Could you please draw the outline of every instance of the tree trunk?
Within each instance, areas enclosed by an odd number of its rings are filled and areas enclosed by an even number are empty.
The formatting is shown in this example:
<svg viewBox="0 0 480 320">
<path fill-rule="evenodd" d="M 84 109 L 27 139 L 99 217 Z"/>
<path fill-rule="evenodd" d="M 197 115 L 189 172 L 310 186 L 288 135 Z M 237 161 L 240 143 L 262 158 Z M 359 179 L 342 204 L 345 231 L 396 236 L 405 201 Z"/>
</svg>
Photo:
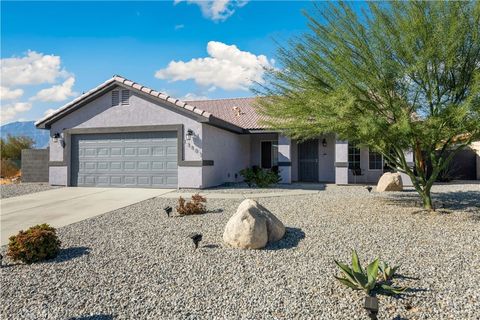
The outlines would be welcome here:
<svg viewBox="0 0 480 320">
<path fill-rule="evenodd" d="M 426 189 L 420 194 L 422 199 L 424 208 L 427 210 L 431 211 L 435 211 L 433 207 L 431 195 L 430 188 Z"/>
</svg>

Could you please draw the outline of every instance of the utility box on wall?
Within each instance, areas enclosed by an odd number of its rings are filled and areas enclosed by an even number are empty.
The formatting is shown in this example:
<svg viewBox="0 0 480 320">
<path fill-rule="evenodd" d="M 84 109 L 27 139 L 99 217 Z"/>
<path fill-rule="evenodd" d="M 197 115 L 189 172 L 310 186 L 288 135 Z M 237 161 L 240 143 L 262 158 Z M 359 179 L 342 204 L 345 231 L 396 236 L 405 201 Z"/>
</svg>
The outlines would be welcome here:
<svg viewBox="0 0 480 320">
<path fill-rule="evenodd" d="M 21 162 L 22 182 L 48 182 L 49 178 L 49 154 L 48 149 L 23 149 L 21 156 Z"/>
</svg>

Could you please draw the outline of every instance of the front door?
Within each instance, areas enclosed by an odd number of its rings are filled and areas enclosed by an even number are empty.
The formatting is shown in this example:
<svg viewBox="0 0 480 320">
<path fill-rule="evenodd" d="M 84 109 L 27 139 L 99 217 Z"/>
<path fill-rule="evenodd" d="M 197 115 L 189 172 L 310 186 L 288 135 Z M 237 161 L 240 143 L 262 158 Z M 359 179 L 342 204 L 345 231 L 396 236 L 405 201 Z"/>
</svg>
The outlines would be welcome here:
<svg viewBox="0 0 480 320">
<path fill-rule="evenodd" d="M 308 182 L 318 182 L 319 171 L 318 162 L 318 154 L 319 150 L 318 139 L 311 139 L 298 144 L 298 173 L 299 181 Z"/>
</svg>

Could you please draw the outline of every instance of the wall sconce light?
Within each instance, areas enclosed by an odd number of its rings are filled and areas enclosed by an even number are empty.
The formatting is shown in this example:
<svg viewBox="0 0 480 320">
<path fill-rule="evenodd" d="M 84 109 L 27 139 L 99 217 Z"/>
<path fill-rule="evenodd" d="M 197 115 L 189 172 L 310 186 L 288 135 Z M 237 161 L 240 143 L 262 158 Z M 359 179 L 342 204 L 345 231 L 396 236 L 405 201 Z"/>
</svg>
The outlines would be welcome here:
<svg viewBox="0 0 480 320">
<path fill-rule="evenodd" d="M 322 145 L 323 147 L 327 147 L 327 142 L 325 138 L 323 138 L 322 143 Z"/>
<path fill-rule="evenodd" d="M 191 140 L 192 137 L 194 133 L 193 134 L 193 130 L 189 129 L 188 128 L 186 135 L 186 140 Z"/>
<path fill-rule="evenodd" d="M 59 138 L 60 138 L 60 132 L 59 134 L 58 132 L 54 134 L 53 137 L 53 142 L 56 143 L 57 143 Z"/>
<path fill-rule="evenodd" d="M 65 142 L 63 138 L 61 137 L 60 132 L 59 134 L 58 132 L 53 135 L 53 141 L 54 143 L 58 143 L 59 142 L 63 149 L 65 146 Z"/>
</svg>

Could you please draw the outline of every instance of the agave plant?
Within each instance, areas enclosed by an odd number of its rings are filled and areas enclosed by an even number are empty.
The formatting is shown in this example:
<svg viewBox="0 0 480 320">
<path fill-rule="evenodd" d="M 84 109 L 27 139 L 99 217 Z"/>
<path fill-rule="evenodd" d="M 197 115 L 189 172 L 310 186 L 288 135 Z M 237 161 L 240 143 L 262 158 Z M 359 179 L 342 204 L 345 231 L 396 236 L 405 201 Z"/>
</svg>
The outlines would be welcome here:
<svg viewBox="0 0 480 320">
<path fill-rule="evenodd" d="M 367 295 L 370 295 L 371 291 L 376 290 L 380 291 L 385 294 L 399 294 L 403 292 L 408 288 L 404 287 L 394 287 L 388 284 L 398 268 L 398 266 L 392 268 L 385 263 L 386 262 L 379 263 L 379 259 L 377 258 L 367 266 L 366 270 L 363 270 L 356 251 L 352 249 L 352 268 L 343 263 L 334 260 L 337 265 L 341 270 L 343 277 L 334 277 L 343 284 L 355 290 L 364 290 Z M 382 278 L 380 282 L 376 282 L 378 278 Z"/>
<path fill-rule="evenodd" d="M 379 265 L 380 278 L 385 282 L 391 281 L 392 280 L 394 276 L 396 271 L 400 266 L 391 266 L 387 263 L 383 261 L 381 261 Z"/>
<path fill-rule="evenodd" d="M 337 265 L 341 270 L 343 274 L 343 277 L 334 277 L 338 280 L 343 284 L 355 290 L 364 290 L 367 295 L 374 289 L 376 285 L 376 281 L 378 274 L 378 268 L 379 262 L 377 258 L 371 263 L 367 266 L 366 270 L 363 270 L 357 254 L 354 249 L 352 252 L 352 266 L 351 268 L 345 264 L 334 260 Z"/>
</svg>

